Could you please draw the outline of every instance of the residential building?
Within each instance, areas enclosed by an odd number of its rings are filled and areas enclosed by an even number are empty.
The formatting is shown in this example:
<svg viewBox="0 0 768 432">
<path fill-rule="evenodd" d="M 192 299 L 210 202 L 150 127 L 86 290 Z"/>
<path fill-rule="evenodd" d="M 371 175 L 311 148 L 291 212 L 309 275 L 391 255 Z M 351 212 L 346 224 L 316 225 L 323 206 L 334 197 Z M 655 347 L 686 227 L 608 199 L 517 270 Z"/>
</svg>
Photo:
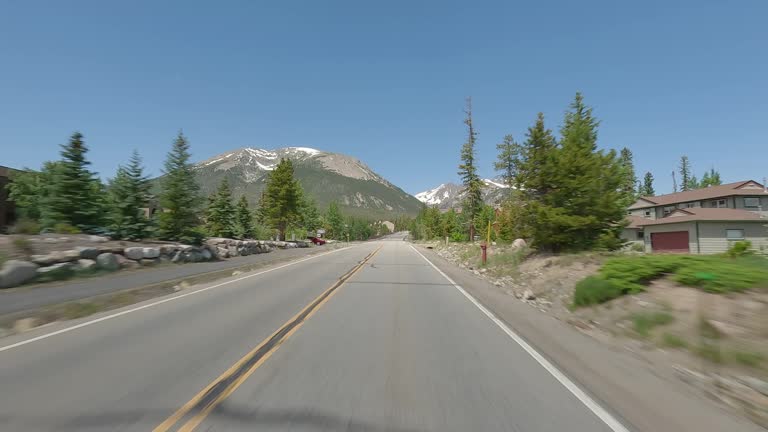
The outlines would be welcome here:
<svg viewBox="0 0 768 432">
<path fill-rule="evenodd" d="M 768 191 L 764 185 L 752 180 L 738 182 L 653 197 L 640 197 L 628 210 L 628 225 L 621 236 L 628 241 L 643 243 L 647 252 L 668 252 L 708 254 L 725 252 L 734 241 L 749 240 L 755 249 L 768 252 Z"/>
</svg>

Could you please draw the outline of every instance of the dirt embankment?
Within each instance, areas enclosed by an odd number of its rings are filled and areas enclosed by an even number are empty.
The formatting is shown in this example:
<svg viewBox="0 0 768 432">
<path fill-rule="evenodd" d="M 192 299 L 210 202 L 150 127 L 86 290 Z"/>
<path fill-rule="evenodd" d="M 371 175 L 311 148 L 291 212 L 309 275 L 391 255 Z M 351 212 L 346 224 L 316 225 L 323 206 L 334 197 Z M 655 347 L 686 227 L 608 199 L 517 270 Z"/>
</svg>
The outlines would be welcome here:
<svg viewBox="0 0 768 432">
<path fill-rule="evenodd" d="M 653 367 L 673 368 L 681 381 L 693 386 L 764 427 L 768 427 L 768 291 L 752 290 L 737 293 L 715 294 L 677 284 L 666 278 L 653 281 L 644 292 L 619 298 L 599 305 L 574 309 L 572 305 L 575 286 L 581 280 L 596 273 L 609 255 L 587 254 L 554 256 L 532 255 L 527 251 L 504 246 L 491 247 L 487 266 L 481 266 L 479 246 L 463 244 L 433 245 L 437 253 L 457 265 L 492 283 L 500 289 L 544 313 L 548 314 L 617 349 L 629 351 Z"/>
</svg>

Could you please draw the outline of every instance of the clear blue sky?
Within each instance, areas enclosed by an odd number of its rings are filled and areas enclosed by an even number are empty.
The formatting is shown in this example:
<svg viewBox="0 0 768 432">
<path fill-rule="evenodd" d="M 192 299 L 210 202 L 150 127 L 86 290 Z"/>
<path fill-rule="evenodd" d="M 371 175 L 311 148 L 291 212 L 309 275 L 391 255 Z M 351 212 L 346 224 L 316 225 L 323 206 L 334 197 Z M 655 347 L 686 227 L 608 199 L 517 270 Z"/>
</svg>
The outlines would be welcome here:
<svg viewBox="0 0 768 432">
<path fill-rule="evenodd" d="M 95 169 L 108 178 L 136 147 L 153 175 L 159 174 L 162 160 L 179 128 L 190 137 L 195 161 L 238 147 L 306 146 L 354 155 L 411 194 L 456 179 L 459 148 L 465 137 L 462 123 L 464 96 L 473 96 L 481 175 L 491 176 L 496 143 L 509 133 L 520 139 L 538 111 L 544 112 L 552 129 L 558 129 L 563 112 L 577 90 L 582 91 L 602 122 L 599 141 L 603 147 L 629 147 L 634 153 L 638 172 L 653 171 L 660 193 L 671 190 L 670 174 L 681 154 L 688 154 L 697 174 L 714 165 L 727 181 L 768 176 L 768 0 L 726 2 L 719 0 L 621 2 L 617 1 L 458 2 L 446 1 L 208 1 L 134 1 L 126 2 L 5 0 L 0 7 L 0 165 L 39 167 L 44 160 L 57 158 L 58 147 L 75 129 L 85 133 Z"/>
</svg>

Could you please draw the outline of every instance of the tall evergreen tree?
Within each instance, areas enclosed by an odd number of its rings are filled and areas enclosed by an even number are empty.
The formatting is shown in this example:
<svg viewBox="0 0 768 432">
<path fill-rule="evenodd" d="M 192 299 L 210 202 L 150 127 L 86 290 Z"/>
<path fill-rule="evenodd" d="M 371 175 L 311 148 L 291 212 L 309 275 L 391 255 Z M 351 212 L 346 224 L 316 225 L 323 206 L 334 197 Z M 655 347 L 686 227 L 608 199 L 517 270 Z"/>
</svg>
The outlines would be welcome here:
<svg viewBox="0 0 768 432">
<path fill-rule="evenodd" d="M 636 193 L 638 182 L 634 167 L 632 151 L 625 147 L 620 150 L 619 161 L 623 172 L 624 180 L 621 187 L 621 191 L 625 198 L 625 203 L 627 206 L 636 200 Z"/>
<path fill-rule="evenodd" d="M 329 205 L 326 215 L 327 232 L 326 235 L 330 238 L 339 240 L 343 239 L 344 227 L 344 220 L 339 208 L 338 203 L 333 200 Z"/>
<path fill-rule="evenodd" d="M 49 186 L 51 189 L 47 199 L 49 223 L 65 223 L 81 229 L 96 226 L 102 221 L 102 209 L 99 205 L 103 198 L 95 194 L 98 189 L 93 185 L 100 180 L 95 178 L 95 174 L 88 170 L 90 163 L 86 157 L 88 150 L 81 133 L 75 131 L 67 144 L 61 146 L 61 161 L 55 174 L 55 178 Z"/>
<path fill-rule="evenodd" d="M 300 199 L 300 186 L 293 176 L 294 172 L 292 162 L 288 159 L 281 159 L 273 171 L 270 172 L 267 182 L 261 210 L 263 213 L 265 221 L 269 226 L 278 230 L 280 239 L 285 240 L 286 231 L 291 224 L 298 220 Z"/>
<path fill-rule="evenodd" d="M 179 132 L 166 159 L 164 167 L 164 176 L 161 183 L 160 204 L 162 211 L 159 216 L 160 237 L 167 240 L 185 240 L 193 236 L 193 230 L 198 224 L 197 210 L 199 203 L 199 188 L 190 161 L 190 147 L 187 139 L 182 132 Z"/>
<path fill-rule="evenodd" d="M 494 164 L 495 171 L 500 172 L 505 185 L 509 188 L 509 193 L 514 188 L 518 188 L 518 166 L 520 162 L 520 158 L 521 146 L 515 142 L 512 135 L 506 135 L 502 143 L 498 143 L 496 147 L 498 151 L 497 160 Z"/>
<path fill-rule="evenodd" d="M 110 182 L 108 190 L 111 228 L 118 237 L 131 240 L 139 240 L 145 238 L 148 234 L 150 223 L 142 210 L 148 206 L 150 187 L 149 178 L 145 176 L 141 158 L 135 149 L 127 166 L 119 166 L 115 178 Z"/>
<path fill-rule="evenodd" d="M 564 249 L 589 249 L 596 246 L 615 247 L 619 242 L 618 238 L 626 209 L 621 188 L 627 179 L 615 151 L 604 152 L 597 150 L 597 133 L 599 122 L 592 114 L 592 109 L 585 104 L 581 94 L 578 92 L 565 117 L 561 132 L 560 148 L 555 155 L 557 170 L 552 179 L 555 186 L 539 200 L 532 203 L 531 209 L 535 218 L 534 241 L 540 248 L 558 251 Z"/>
<path fill-rule="evenodd" d="M 210 198 L 206 216 L 206 228 L 209 234 L 216 237 L 221 237 L 230 238 L 234 237 L 237 228 L 235 208 L 232 202 L 232 194 L 226 177 L 220 184 L 216 192 Z"/>
<path fill-rule="evenodd" d="M 322 227 L 322 223 L 320 215 L 314 200 L 306 196 L 299 184 L 300 199 L 299 197 L 299 219 L 298 223 L 301 228 L 314 236 L 317 229 Z"/>
<path fill-rule="evenodd" d="M 655 196 L 655 191 L 653 185 L 654 178 L 651 172 L 646 172 L 638 195 L 645 196 Z"/>
<path fill-rule="evenodd" d="M 547 195 L 553 188 L 552 183 L 557 173 L 556 158 L 558 150 L 558 145 L 551 131 L 545 125 L 543 113 L 538 113 L 534 126 L 528 128 L 525 141 L 521 150 L 521 160 L 518 166 L 518 182 L 526 200 L 537 200 Z"/>
<path fill-rule="evenodd" d="M 461 177 L 465 192 L 465 196 L 462 208 L 463 212 L 467 215 L 469 221 L 470 241 L 473 241 L 474 231 L 474 220 L 483 203 L 482 198 L 482 193 L 483 183 L 478 174 L 475 162 L 475 154 L 476 132 L 474 128 L 472 116 L 471 98 L 467 98 L 466 111 L 465 109 L 466 117 L 464 122 L 467 127 L 468 133 L 467 141 L 463 145 L 461 151 L 461 162 L 458 173 Z"/>
<path fill-rule="evenodd" d="M 249 206 L 247 198 L 243 195 L 236 205 L 235 214 L 236 235 L 240 238 L 244 239 L 249 238 L 254 238 L 256 231 L 254 223 L 254 216 Z"/>
<path fill-rule="evenodd" d="M 693 186 L 691 181 L 693 177 L 690 162 L 687 156 L 683 155 L 680 160 L 679 170 L 681 178 L 681 191 L 687 191 L 696 188 L 690 186 Z"/>
</svg>

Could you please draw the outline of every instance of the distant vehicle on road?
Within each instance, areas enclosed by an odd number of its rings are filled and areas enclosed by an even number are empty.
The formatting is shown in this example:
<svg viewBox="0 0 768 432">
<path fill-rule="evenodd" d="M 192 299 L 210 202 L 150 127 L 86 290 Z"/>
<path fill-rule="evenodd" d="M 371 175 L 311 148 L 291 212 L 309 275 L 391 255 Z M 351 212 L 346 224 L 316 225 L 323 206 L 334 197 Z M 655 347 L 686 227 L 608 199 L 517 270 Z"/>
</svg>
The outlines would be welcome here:
<svg viewBox="0 0 768 432">
<path fill-rule="evenodd" d="M 326 240 L 316 237 L 311 236 L 307 238 L 316 245 L 322 245 L 326 244 Z"/>
</svg>

